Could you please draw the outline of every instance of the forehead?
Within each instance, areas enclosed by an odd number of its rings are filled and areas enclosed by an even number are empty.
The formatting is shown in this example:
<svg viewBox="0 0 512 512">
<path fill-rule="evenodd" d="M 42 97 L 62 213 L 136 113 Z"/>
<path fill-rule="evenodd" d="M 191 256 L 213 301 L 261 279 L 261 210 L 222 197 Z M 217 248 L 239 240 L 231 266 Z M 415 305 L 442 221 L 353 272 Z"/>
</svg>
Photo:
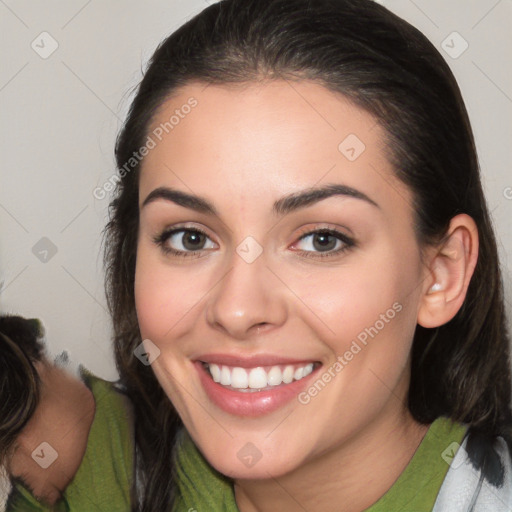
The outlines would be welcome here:
<svg viewBox="0 0 512 512">
<path fill-rule="evenodd" d="M 366 195 L 391 203 L 399 197 L 410 207 L 410 192 L 395 176 L 386 156 L 383 131 L 375 118 L 340 94 L 330 91 L 316 82 L 276 80 L 271 82 L 236 85 L 211 85 L 192 83 L 182 87 L 164 102 L 152 120 L 146 133 L 155 143 L 142 162 L 140 184 L 140 201 L 154 188 L 165 185 L 192 191 L 212 199 L 261 198 L 275 199 L 284 194 L 327 183 L 340 183 L 362 190 Z"/>
</svg>

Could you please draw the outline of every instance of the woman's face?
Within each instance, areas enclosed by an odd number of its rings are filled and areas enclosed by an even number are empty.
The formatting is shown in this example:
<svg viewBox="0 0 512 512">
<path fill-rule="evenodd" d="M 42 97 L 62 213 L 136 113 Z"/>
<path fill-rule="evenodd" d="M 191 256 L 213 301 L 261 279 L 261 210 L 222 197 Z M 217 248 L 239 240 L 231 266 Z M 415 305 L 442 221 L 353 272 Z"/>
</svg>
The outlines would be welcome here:
<svg viewBox="0 0 512 512">
<path fill-rule="evenodd" d="M 414 231 L 410 191 L 396 179 L 386 158 L 381 128 L 372 117 L 340 96 L 312 82 L 277 81 L 239 88 L 190 83 L 164 104 L 150 127 L 140 180 L 140 211 L 135 288 L 137 315 L 144 344 L 154 358 L 152 369 L 180 415 L 191 436 L 212 465 L 225 474 L 238 478 L 266 478 L 281 475 L 340 450 L 349 450 L 357 444 L 378 442 L 410 418 L 405 407 L 409 376 L 409 354 L 426 277 Z"/>
</svg>

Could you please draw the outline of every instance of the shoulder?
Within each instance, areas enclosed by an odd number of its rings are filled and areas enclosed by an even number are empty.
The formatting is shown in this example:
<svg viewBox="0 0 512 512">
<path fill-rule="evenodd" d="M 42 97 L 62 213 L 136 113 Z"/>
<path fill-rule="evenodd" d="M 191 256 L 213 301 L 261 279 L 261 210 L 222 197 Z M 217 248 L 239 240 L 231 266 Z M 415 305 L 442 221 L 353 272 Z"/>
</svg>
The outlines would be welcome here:
<svg viewBox="0 0 512 512">
<path fill-rule="evenodd" d="M 80 378 L 93 394 L 96 406 L 96 410 L 100 411 L 103 417 L 110 421 L 116 421 L 128 426 L 132 423 L 133 417 L 133 410 L 131 402 L 120 386 L 115 382 L 108 381 L 97 376 L 82 366 L 78 369 Z"/>
<path fill-rule="evenodd" d="M 131 478 L 134 446 L 134 431 L 133 408 L 129 399 L 123 392 L 116 382 L 107 381 L 95 375 L 81 366 L 80 371 L 80 377 L 93 394 L 95 402 L 95 416 L 90 430 L 87 449 L 82 465 L 77 473 L 77 478 L 83 471 L 99 471 L 105 475 L 109 473 L 118 475 L 122 471 L 125 482 Z"/>
</svg>

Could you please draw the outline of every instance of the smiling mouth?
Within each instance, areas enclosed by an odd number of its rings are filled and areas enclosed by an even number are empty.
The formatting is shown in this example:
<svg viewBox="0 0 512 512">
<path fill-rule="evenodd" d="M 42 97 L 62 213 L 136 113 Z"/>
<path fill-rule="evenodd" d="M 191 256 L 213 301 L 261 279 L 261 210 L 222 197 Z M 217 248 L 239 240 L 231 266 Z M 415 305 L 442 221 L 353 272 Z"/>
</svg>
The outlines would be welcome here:
<svg viewBox="0 0 512 512">
<path fill-rule="evenodd" d="M 313 362 L 306 363 L 266 366 L 262 366 L 251 368 L 247 368 L 237 367 L 212 363 L 201 362 L 207 373 L 211 377 L 213 381 L 228 389 L 235 391 L 248 393 L 272 390 L 280 386 L 288 384 L 303 379 L 313 372 L 322 363 Z"/>
</svg>

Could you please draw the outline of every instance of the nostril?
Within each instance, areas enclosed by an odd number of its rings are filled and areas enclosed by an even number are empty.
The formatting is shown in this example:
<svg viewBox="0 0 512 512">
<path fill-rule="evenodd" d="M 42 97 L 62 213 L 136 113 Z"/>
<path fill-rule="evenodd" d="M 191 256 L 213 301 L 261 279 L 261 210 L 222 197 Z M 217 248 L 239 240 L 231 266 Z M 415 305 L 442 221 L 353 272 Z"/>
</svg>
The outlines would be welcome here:
<svg viewBox="0 0 512 512">
<path fill-rule="evenodd" d="M 261 329 L 263 329 L 269 324 L 265 322 L 263 322 L 255 325 L 257 333 L 259 333 Z"/>
</svg>

